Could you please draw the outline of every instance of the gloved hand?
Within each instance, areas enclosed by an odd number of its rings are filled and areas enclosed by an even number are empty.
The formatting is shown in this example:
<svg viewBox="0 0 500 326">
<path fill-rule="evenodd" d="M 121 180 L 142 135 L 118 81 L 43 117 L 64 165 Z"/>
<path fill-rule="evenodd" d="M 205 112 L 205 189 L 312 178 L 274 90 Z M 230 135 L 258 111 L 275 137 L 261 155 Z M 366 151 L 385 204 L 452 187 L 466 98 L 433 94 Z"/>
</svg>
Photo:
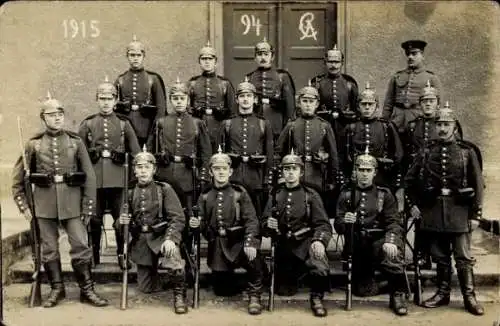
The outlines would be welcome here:
<svg viewBox="0 0 500 326">
<path fill-rule="evenodd" d="M 343 222 L 347 224 L 354 224 L 356 222 L 357 218 L 357 214 L 352 212 L 346 212 L 344 217 Z"/>
<path fill-rule="evenodd" d="M 197 218 L 193 216 L 191 216 L 189 220 L 189 224 L 190 228 L 191 228 L 195 229 L 200 227 L 200 219 Z"/>
<path fill-rule="evenodd" d="M 245 246 L 244 248 L 244 252 L 247 257 L 249 261 L 253 261 L 256 258 L 257 250 L 256 248 L 250 247 Z"/>
<path fill-rule="evenodd" d="M 311 250 L 313 254 L 314 258 L 318 259 L 324 256 L 325 254 L 325 247 L 323 243 L 319 241 L 314 241 L 311 245 Z"/>
<path fill-rule="evenodd" d="M 164 241 L 161 246 L 161 251 L 167 258 L 172 256 L 174 253 L 176 248 L 176 244 L 171 240 L 168 240 L 168 239 Z"/>
<path fill-rule="evenodd" d="M 385 254 L 387 255 L 389 259 L 393 260 L 396 258 L 398 251 L 398 249 L 396 245 L 391 243 L 384 243 L 382 248 Z"/>
</svg>

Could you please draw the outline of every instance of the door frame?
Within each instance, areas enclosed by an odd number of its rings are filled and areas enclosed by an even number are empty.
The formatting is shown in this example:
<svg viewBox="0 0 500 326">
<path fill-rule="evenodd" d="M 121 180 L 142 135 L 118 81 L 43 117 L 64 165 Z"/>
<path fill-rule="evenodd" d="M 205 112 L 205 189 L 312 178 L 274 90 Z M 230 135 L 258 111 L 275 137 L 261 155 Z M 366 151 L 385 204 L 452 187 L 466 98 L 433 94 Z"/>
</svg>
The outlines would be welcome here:
<svg viewBox="0 0 500 326">
<path fill-rule="evenodd" d="M 217 69 L 219 74 L 224 75 L 224 49 L 223 26 L 223 8 L 225 4 L 251 4 L 257 2 L 244 0 L 239 1 L 237 0 L 208 0 L 208 24 L 209 28 L 208 35 L 218 54 L 218 62 Z M 344 64 L 342 68 L 344 73 L 348 73 L 349 51 L 348 45 L 349 39 L 349 25 L 347 21 L 347 0 L 334 1 L 332 0 L 317 0 L 313 3 L 337 3 L 337 46 L 344 52 Z M 289 0 L 262 0 L 257 3 L 275 3 L 279 9 L 285 3 L 301 4 L 299 3 L 311 4 L 311 1 Z M 283 60 L 282 55 L 278 51 L 277 62 L 278 66 L 282 64 Z M 282 43 L 282 33 L 278 31 L 278 44 Z M 277 15 L 278 19 L 281 14 L 281 10 L 278 10 Z M 276 28 L 280 29 L 281 25 Z"/>
</svg>

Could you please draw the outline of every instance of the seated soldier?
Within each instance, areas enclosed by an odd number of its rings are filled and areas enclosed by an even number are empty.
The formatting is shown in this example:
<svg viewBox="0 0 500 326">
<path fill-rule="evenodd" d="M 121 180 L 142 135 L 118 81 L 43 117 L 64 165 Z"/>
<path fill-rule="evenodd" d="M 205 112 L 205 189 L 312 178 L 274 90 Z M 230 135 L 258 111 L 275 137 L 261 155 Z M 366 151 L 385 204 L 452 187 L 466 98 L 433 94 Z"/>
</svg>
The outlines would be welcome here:
<svg viewBox="0 0 500 326">
<path fill-rule="evenodd" d="M 326 248 L 332 236 L 332 230 L 320 196 L 314 189 L 305 186 L 300 183 L 300 179 L 304 172 L 304 165 L 301 158 L 292 153 L 283 158 L 281 164 L 285 183 L 276 187 L 272 192 L 263 215 L 263 236 L 277 236 L 277 242 L 275 258 L 277 295 L 294 295 L 297 291 L 298 278 L 306 273 L 310 275 L 310 304 L 314 315 L 318 317 L 325 317 L 328 313 L 322 302 L 325 292 L 328 288 L 329 263 L 326 254 Z"/>
<path fill-rule="evenodd" d="M 372 183 L 377 171 L 377 159 L 366 152 L 356 157 L 354 176 L 356 183 L 355 187 L 346 185 L 341 191 L 337 204 L 337 212 L 334 227 L 339 234 L 346 234 L 346 224 L 354 224 L 354 238 L 352 243 L 353 251 L 353 278 L 355 293 L 361 296 L 377 294 L 372 290 L 374 283 L 373 277 L 375 266 L 388 278 L 390 290 L 390 308 L 398 315 L 407 315 L 407 309 L 405 298 L 406 283 L 403 268 L 404 251 L 403 230 L 398 212 L 396 199 L 388 188 L 378 186 Z M 347 237 L 345 241 L 352 241 Z"/>
<path fill-rule="evenodd" d="M 174 307 L 177 314 L 187 314 L 185 278 L 184 270 L 185 262 L 181 257 L 180 249 L 181 235 L 185 225 L 185 220 L 181 204 L 173 188 L 168 183 L 152 181 L 156 168 L 156 162 L 155 157 L 144 149 L 141 153 L 137 154 L 133 161 L 134 171 L 137 181 L 136 187 L 128 191 L 129 217 L 122 212 L 120 219 L 120 224 L 127 224 L 131 221 L 130 230 L 132 237 L 130 248 L 130 256 L 132 261 L 137 264 L 137 286 L 140 292 L 149 293 L 160 291 L 162 286 L 158 272 L 159 263 L 170 272 L 174 290 Z"/>
<path fill-rule="evenodd" d="M 229 183 L 229 179 L 233 172 L 230 156 L 222 153 L 219 146 L 219 153 L 212 156 L 209 162 L 209 172 L 213 180 L 213 187 L 203 192 L 198 201 L 198 206 L 200 210 L 200 218 L 190 217 L 190 228 L 197 228 L 201 226 L 201 232 L 208 242 L 207 262 L 214 276 L 214 290 L 227 282 L 227 272 L 231 272 L 238 267 L 246 268 L 248 275 L 248 292 L 249 298 L 248 313 L 252 315 L 259 315 L 262 311 L 260 300 L 262 284 L 264 263 L 259 251 L 260 246 L 259 223 L 256 212 L 249 195 L 244 187 Z"/>
</svg>

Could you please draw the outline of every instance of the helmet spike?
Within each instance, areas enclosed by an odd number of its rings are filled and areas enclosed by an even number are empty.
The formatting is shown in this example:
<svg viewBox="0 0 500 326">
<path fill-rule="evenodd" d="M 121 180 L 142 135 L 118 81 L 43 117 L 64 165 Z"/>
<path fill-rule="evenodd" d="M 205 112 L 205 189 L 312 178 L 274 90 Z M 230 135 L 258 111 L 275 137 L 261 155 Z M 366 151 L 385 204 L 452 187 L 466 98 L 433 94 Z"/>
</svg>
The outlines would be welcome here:
<svg viewBox="0 0 500 326">
<path fill-rule="evenodd" d="M 135 34 L 134 33 L 132 41 L 136 42 L 137 40 L 137 38 Z"/>
<path fill-rule="evenodd" d="M 179 76 L 177 76 L 176 83 L 179 84 L 181 83 L 180 80 Z"/>
<path fill-rule="evenodd" d="M 46 100 L 48 100 L 52 99 L 52 97 L 50 91 L 47 91 Z"/>
<path fill-rule="evenodd" d="M 443 108 L 446 109 L 450 109 L 449 101 L 446 101 Z"/>
<path fill-rule="evenodd" d="M 292 146 L 290 153 L 290 155 L 295 155 L 293 147 Z"/>
<path fill-rule="evenodd" d="M 267 42 L 267 39 L 265 35 L 263 38 L 263 42 Z"/>
<path fill-rule="evenodd" d="M 142 151 L 145 152 L 147 152 L 147 148 L 145 143 L 143 146 L 143 147 Z"/>
<path fill-rule="evenodd" d="M 109 82 L 108 75 L 105 75 L 105 77 L 104 82 L 108 83 Z"/>
<path fill-rule="evenodd" d="M 426 87 L 428 88 L 432 87 L 431 86 L 430 80 L 427 80 Z"/>
<path fill-rule="evenodd" d="M 308 86 L 311 87 L 312 85 L 312 81 L 310 78 L 308 81 Z"/>
<path fill-rule="evenodd" d="M 368 80 L 365 85 L 365 89 L 370 89 L 371 87 L 370 88 L 370 83 Z"/>
<path fill-rule="evenodd" d="M 334 50 L 338 50 L 337 45 L 335 42 L 333 49 Z"/>
<path fill-rule="evenodd" d="M 220 143 L 218 146 L 218 152 L 217 150 L 218 154 L 222 154 L 222 149 Z"/>
<path fill-rule="evenodd" d="M 207 40 L 206 47 L 211 47 L 210 40 Z"/>
</svg>

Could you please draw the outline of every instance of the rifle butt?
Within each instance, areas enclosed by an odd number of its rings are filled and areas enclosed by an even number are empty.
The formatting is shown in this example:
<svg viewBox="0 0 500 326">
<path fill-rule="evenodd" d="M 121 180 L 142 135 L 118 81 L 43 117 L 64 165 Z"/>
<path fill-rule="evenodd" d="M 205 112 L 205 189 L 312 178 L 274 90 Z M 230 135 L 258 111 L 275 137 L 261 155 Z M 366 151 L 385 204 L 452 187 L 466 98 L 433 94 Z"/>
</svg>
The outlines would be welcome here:
<svg viewBox="0 0 500 326">
<path fill-rule="evenodd" d="M 126 310 L 128 305 L 128 271 L 126 268 L 123 272 L 123 279 L 122 283 L 121 294 L 120 309 L 122 310 Z"/>
<path fill-rule="evenodd" d="M 415 305 L 420 306 L 422 305 L 422 285 L 420 272 L 420 268 L 416 266 L 415 271 L 415 287 L 413 299 Z"/>
<path fill-rule="evenodd" d="M 29 308 L 37 307 L 41 306 L 42 301 L 41 298 L 41 285 L 39 277 L 39 275 L 36 275 L 31 285 L 29 300 Z"/>
<path fill-rule="evenodd" d="M 268 310 L 272 312 L 274 309 L 274 301 L 275 281 L 275 270 L 274 266 L 275 252 L 275 245 L 273 244 L 271 248 L 270 267 L 270 271 L 271 275 L 269 293 L 268 306 Z"/>
<path fill-rule="evenodd" d="M 346 299 L 345 310 L 348 311 L 352 310 L 352 263 L 350 257 L 348 263 L 347 278 L 346 295 Z"/>
</svg>

